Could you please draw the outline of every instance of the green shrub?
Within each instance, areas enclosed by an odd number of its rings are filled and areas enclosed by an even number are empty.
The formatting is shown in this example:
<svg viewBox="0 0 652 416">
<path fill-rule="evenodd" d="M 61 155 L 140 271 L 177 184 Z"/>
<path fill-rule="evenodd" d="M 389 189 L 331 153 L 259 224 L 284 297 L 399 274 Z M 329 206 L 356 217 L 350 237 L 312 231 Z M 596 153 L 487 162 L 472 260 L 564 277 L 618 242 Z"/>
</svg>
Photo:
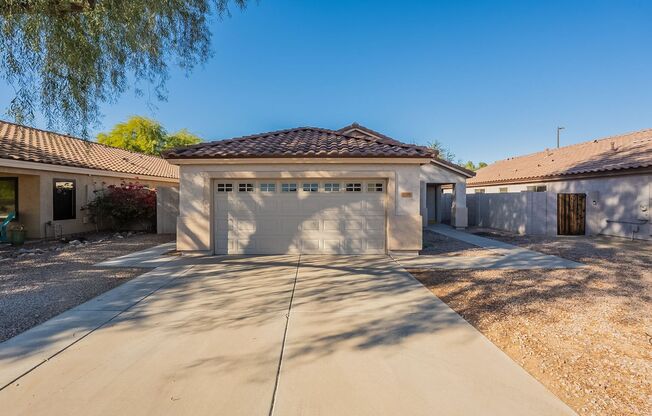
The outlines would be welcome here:
<svg viewBox="0 0 652 416">
<path fill-rule="evenodd" d="M 89 211 L 91 219 L 96 223 L 99 229 L 110 228 L 116 231 L 123 231 L 129 229 L 138 228 L 150 231 L 155 229 L 156 219 L 156 191 L 136 183 L 122 183 L 118 185 L 110 185 L 100 190 L 95 191 L 95 199 L 83 208 Z"/>
</svg>

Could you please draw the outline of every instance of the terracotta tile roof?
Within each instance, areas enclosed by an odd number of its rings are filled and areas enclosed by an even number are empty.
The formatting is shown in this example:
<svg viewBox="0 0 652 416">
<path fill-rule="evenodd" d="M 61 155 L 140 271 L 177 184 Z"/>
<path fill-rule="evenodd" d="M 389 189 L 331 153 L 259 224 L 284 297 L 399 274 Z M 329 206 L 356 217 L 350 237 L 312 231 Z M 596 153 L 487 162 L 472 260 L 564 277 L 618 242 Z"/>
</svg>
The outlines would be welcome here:
<svg viewBox="0 0 652 416">
<path fill-rule="evenodd" d="M 525 182 L 567 176 L 585 174 L 597 175 L 601 172 L 618 171 L 637 168 L 652 167 L 652 129 L 648 129 L 618 136 L 614 136 L 559 148 L 551 149 L 528 155 L 511 158 L 493 163 L 479 170 L 476 177 L 467 181 L 468 186 L 477 186 L 498 183 Z"/>
<path fill-rule="evenodd" d="M 7 159 L 83 168 L 111 171 L 134 175 L 150 176 L 177 179 L 179 176 L 177 167 L 158 157 L 146 155 L 112 147 L 62 134 L 41 130 L 4 121 L 0 121 L 0 159 Z"/>
<path fill-rule="evenodd" d="M 403 143 L 390 137 L 354 122 L 350 125 L 344 127 L 336 131 L 346 134 L 351 135 L 357 137 L 365 137 L 374 136 L 389 143 L 396 144 L 403 144 Z"/>
<path fill-rule="evenodd" d="M 354 122 L 350 125 L 344 127 L 336 131 L 357 137 L 376 137 L 389 143 L 396 143 L 401 144 L 401 142 L 390 137 Z M 454 170 L 460 171 L 468 177 L 474 176 L 475 172 L 456 164 L 440 158 L 437 155 L 436 151 L 433 160 Z"/>
<path fill-rule="evenodd" d="M 164 152 L 163 157 L 170 159 L 203 158 L 252 158 L 319 157 L 342 158 L 356 157 L 401 158 L 429 158 L 433 156 L 432 151 L 424 147 L 397 142 L 391 143 L 371 137 L 356 137 L 331 130 L 311 127 L 295 128 L 218 141 L 211 142 L 175 149 Z"/>
</svg>

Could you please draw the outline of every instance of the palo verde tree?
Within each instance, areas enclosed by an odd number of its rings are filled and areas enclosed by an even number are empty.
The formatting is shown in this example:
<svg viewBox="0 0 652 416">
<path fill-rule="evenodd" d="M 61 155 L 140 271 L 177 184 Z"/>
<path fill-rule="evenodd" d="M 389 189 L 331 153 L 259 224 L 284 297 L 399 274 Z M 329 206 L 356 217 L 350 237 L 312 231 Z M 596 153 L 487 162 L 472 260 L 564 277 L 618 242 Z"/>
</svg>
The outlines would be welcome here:
<svg viewBox="0 0 652 416">
<path fill-rule="evenodd" d="M 109 132 L 98 134 L 97 139 L 99 143 L 132 151 L 159 156 L 160 152 L 167 149 L 189 145 L 196 144 L 202 141 L 199 137 L 183 129 L 176 133 L 168 135 L 164 127 L 156 121 L 151 119 L 139 116 L 132 116 L 125 122 L 116 124 Z"/>
<path fill-rule="evenodd" d="M 43 114 L 50 128 L 61 127 L 71 133 L 87 135 L 89 126 L 98 124 L 100 103 L 113 102 L 134 82 L 136 94 L 142 95 L 145 83 L 158 101 L 166 98 L 165 85 L 170 64 L 175 64 L 189 72 L 193 67 L 206 61 L 211 56 L 209 21 L 211 16 L 221 17 L 228 14 L 230 4 L 243 9 L 248 0 L 0 0 L 0 76 L 14 89 L 14 95 L 0 105 L 6 105 L 7 115 L 20 123 L 29 123 L 38 110 Z"/>
</svg>

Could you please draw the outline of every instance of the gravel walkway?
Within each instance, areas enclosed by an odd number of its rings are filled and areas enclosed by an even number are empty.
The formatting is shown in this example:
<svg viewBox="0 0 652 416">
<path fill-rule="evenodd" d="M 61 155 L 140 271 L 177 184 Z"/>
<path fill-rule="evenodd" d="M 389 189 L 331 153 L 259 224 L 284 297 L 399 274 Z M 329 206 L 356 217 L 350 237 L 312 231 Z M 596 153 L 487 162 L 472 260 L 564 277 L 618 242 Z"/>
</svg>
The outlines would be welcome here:
<svg viewBox="0 0 652 416">
<path fill-rule="evenodd" d="M 423 272 L 411 271 L 425 285 L 581 415 L 652 415 L 652 243 L 605 237 L 590 238 L 580 237 L 529 237 L 481 230 L 482 235 L 541 252 L 555 255 L 586 264 L 586 268 L 563 270 L 480 270 L 474 271 L 444 270 Z"/>
<path fill-rule="evenodd" d="M 87 243 L 76 245 L 53 242 L 26 244 L 21 252 L 13 247 L 0 250 L 0 342 L 12 337 L 26 330 L 127 281 L 147 271 L 141 268 L 119 269 L 98 268 L 91 265 L 107 259 L 126 254 L 171 241 L 174 237 L 170 235 L 136 234 L 118 238 L 112 234 L 96 234 L 89 236 L 85 236 Z M 42 252 L 25 253 L 26 250 L 42 250 Z"/>
</svg>

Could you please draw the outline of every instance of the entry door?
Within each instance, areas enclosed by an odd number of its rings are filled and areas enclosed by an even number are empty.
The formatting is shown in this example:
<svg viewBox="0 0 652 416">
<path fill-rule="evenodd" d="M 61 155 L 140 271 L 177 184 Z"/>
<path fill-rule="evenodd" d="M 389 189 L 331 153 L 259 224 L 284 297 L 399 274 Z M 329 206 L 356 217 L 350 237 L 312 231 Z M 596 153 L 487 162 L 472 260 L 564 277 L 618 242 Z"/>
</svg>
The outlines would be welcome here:
<svg viewBox="0 0 652 416">
<path fill-rule="evenodd" d="M 558 235 L 585 235 L 586 201 L 586 194 L 568 193 L 561 193 L 557 195 L 557 213 Z"/>
<path fill-rule="evenodd" d="M 334 181 L 312 180 L 300 180 L 278 181 L 274 180 L 219 182 L 215 184 L 216 253 L 241 254 L 273 254 L 296 253 L 332 254 L 385 254 L 386 218 L 386 184 L 382 181 L 368 181 L 356 179 Z"/>
</svg>

